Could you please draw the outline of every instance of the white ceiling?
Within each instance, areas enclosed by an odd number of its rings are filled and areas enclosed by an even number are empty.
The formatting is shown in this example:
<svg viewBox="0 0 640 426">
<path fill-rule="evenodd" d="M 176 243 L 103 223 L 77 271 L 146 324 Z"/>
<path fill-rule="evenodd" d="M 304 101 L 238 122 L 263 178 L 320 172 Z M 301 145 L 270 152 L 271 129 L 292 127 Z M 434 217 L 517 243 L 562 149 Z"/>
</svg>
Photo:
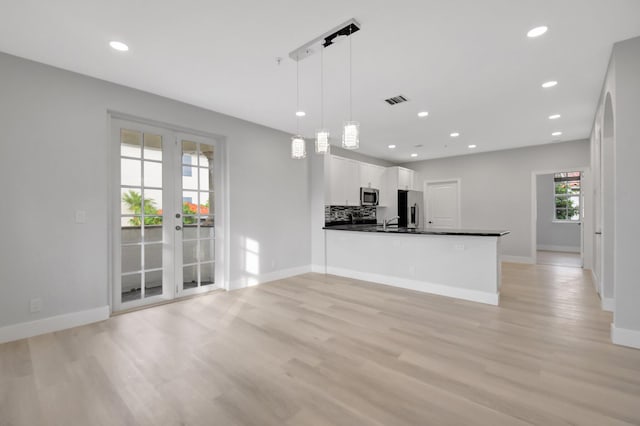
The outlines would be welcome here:
<svg viewBox="0 0 640 426">
<path fill-rule="evenodd" d="M 467 144 L 477 144 L 476 152 L 550 143 L 552 131 L 563 131 L 562 141 L 588 137 L 613 42 L 640 35 L 640 0 L 399 0 L 305 1 L 301 0 L 235 1 L 190 0 L 63 0 L 0 0 L 0 51 L 140 89 L 293 133 L 296 133 L 295 63 L 287 53 L 352 17 L 359 21 L 363 30 L 353 35 L 353 119 L 361 123 L 361 153 L 400 162 L 470 153 Z M 325 122 L 339 145 L 341 122 L 347 119 L 347 42 L 341 42 L 325 50 Z M 309 138 L 320 125 L 319 54 L 301 61 L 301 105 L 308 115 L 300 121 L 301 132 Z M 525 32 L 538 25 L 549 26 L 548 34 L 536 39 L 528 39 Z M 109 49 L 109 40 L 124 40 L 132 49 L 125 54 Z M 390 107 L 382 99 L 401 94 L 411 101 Z M 544 90 L 539 85 L 548 80 L 560 81 L 557 87 Z M 424 109 L 430 112 L 429 118 L 418 119 L 416 113 Z M 547 117 L 556 112 L 563 117 L 551 122 Z M 455 140 L 447 136 L 455 130 L 462 134 Z M 386 147 L 391 142 L 399 147 L 393 152 Z M 275 57 L 285 58 L 278 67 Z"/>
</svg>

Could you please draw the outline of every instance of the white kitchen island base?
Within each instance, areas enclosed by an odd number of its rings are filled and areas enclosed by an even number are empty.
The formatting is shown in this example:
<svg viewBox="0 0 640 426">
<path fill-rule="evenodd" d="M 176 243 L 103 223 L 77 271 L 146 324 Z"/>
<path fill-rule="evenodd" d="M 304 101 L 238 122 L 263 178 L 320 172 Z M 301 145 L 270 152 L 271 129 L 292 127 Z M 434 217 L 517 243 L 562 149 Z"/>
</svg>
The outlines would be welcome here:
<svg viewBox="0 0 640 426">
<path fill-rule="evenodd" d="M 498 305 L 501 275 L 500 252 L 500 236 L 441 235 L 427 234 L 376 232 L 363 232 L 325 229 L 325 251 L 326 273 L 424 292 L 494 305 Z"/>
</svg>

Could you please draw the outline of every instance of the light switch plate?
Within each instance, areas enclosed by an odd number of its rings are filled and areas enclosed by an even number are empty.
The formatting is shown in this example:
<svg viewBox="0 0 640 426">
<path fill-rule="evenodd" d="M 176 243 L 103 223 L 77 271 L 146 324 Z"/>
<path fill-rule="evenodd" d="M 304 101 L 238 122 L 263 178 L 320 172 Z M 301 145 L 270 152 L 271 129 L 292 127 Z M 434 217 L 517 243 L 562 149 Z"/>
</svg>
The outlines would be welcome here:
<svg viewBox="0 0 640 426">
<path fill-rule="evenodd" d="M 82 210 L 77 210 L 75 213 L 75 223 L 78 224 L 85 224 L 86 222 L 86 211 Z"/>
<path fill-rule="evenodd" d="M 30 312 L 33 313 L 40 312 L 42 309 L 43 303 L 41 298 L 34 298 L 30 300 Z"/>
</svg>

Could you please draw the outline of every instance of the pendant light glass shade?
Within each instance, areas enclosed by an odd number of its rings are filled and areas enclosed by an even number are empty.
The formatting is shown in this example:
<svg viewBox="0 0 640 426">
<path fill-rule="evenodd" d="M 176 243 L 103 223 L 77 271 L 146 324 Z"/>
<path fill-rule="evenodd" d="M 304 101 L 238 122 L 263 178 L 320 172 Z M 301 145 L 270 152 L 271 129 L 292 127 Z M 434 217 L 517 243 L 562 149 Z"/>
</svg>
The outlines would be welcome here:
<svg viewBox="0 0 640 426">
<path fill-rule="evenodd" d="M 316 132 L 315 147 L 315 152 L 319 154 L 328 154 L 330 150 L 329 137 L 330 135 L 328 130 L 321 129 Z"/>
<path fill-rule="evenodd" d="M 302 159 L 306 158 L 306 144 L 304 139 L 301 135 L 297 135 L 292 137 L 291 148 L 291 155 L 292 159 Z"/>
<path fill-rule="evenodd" d="M 342 138 L 342 147 L 346 149 L 359 149 L 359 123 L 354 121 L 349 121 L 344 123 L 344 126 Z"/>
</svg>

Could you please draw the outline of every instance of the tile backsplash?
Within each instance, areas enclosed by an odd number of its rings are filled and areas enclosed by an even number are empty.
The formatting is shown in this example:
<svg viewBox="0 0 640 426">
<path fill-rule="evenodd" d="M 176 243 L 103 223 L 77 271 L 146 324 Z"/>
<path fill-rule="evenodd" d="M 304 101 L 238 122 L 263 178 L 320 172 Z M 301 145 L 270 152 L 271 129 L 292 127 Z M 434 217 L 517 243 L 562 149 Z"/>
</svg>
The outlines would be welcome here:
<svg viewBox="0 0 640 426">
<path fill-rule="evenodd" d="M 376 223 L 376 206 L 333 206 L 325 205 L 325 225 L 344 223 Z"/>
</svg>

